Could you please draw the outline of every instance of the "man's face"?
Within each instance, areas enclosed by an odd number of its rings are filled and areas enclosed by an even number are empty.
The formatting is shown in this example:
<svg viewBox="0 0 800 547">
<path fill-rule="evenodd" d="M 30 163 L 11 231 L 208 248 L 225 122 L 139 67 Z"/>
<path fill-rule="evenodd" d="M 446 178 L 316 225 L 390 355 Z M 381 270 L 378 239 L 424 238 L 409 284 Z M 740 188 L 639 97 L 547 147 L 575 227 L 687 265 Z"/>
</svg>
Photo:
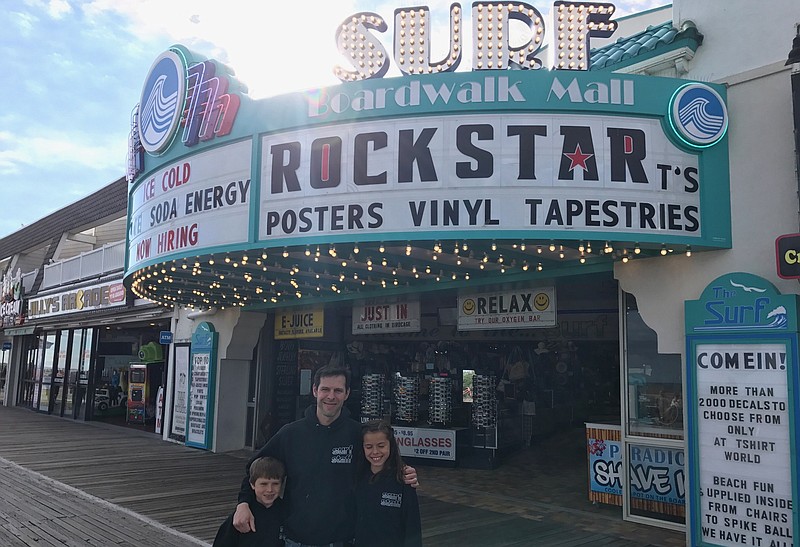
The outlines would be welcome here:
<svg viewBox="0 0 800 547">
<path fill-rule="evenodd" d="M 328 425 L 338 418 L 341 412 L 343 404 L 349 396 L 350 391 L 346 387 L 345 376 L 331 376 L 329 377 L 322 377 L 318 386 L 314 387 L 313 392 L 317 402 L 317 416 L 320 422 L 324 425 Z"/>
<path fill-rule="evenodd" d="M 257 501 L 266 507 L 270 507 L 274 502 L 280 493 L 282 481 L 280 479 L 272 478 L 258 478 L 254 484 L 250 484 L 254 491 L 255 495 Z"/>
</svg>

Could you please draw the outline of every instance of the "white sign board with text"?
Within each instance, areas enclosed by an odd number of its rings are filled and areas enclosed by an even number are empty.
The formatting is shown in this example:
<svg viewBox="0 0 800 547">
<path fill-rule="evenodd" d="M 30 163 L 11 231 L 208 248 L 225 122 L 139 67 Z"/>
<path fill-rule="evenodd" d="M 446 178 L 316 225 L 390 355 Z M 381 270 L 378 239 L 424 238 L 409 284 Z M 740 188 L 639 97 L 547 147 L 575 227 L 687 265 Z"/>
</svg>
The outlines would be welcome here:
<svg viewBox="0 0 800 547">
<path fill-rule="evenodd" d="M 392 426 L 402 456 L 409 457 L 456 461 L 456 432 L 452 430 L 429 429 L 412 427 Z"/>
<path fill-rule="evenodd" d="M 187 444 L 205 445 L 207 437 L 207 427 L 211 426 L 208 422 L 210 368 L 211 364 L 210 353 L 192 353 L 192 359 L 191 376 L 189 390 L 189 408 L 186 438 Z"/>
<path fill-rule="evenodd" d="M 532 288 L 498 291 L 494 292 L 462 294 L 458 298 L 458 330 L 513 329 L 523 329 L 539 327 L 552 327 L 556 325 L 555 287 L 538 287 Z"/>
<path fill-rule="evenodd" d="M 789 424 L 789 404 L 786 365 L 787 349 L 784 343 L 742 344 L 697 344 L 694 358 L 697 370 L 698 428 L 701 501 L 701 523 L 703 538 L 716 545 L 754 545 L 763 547 L 790 545 L 793 534 L 791 459 Z"/>
<path fill-rule="evenodd" d="M 193 252 L 220 245 L 239 243 L 248 241 L 250 199 L 251 141 L 243 141 L 194 155 L 189 159 L 169 165 L 155 173 L 132 192 L 130 197 L 128 269 L 161 257 L 183 251 Z"/>
<path fill-rule="evenodd" d="M 394 298 L 384 298 L 361 300 L 354 302 L 352 309 L 352 334 L 390 333 L 403 332 L 420 332 L 420 301 L 417 297 L 411 298 L 402 296 Z"/>
</svg>

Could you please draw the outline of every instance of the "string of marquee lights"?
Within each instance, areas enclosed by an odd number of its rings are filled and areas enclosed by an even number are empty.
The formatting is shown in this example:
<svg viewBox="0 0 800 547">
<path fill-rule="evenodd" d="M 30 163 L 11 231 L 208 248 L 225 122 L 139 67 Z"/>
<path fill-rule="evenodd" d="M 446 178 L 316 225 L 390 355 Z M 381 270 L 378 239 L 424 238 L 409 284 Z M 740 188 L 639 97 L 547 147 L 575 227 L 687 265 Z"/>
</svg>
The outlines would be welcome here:
<svg viewBox="0 0 800 547">
<path fill-rule="evenodd" d="M 434 242 L 406 241 L 321 244 L 218 253 L 172 260 L 142 268 L 133 274 L 131 288 L 135 295 L 166 307 L 181 305 L 191 308 L 220 307 L 264 308 L 378 296 L 385 294 L 461 287 L 487 279 L 497 282 L 500 277 L 528 279 L 587 264 L 600 264 L 612 261 L 626 263 L 635 258 L 670 254 L 675 251 L 667 245 L 618 246 L 611 242 L 572 242 L 568 245 L 554 241 L 493 241 L 444 240 Z M 684 254 L 691 257 L 691 246 L 685 246 Z"/>
</svg>

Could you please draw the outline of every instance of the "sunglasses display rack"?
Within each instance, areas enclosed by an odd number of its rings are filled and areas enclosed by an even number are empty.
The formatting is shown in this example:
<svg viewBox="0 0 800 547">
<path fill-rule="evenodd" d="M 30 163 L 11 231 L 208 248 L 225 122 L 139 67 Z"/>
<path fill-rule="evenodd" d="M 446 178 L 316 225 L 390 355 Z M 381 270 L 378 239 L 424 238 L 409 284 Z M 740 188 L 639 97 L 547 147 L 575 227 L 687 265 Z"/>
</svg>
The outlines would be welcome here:
<svg viewBox="0 0 800 547">
<path fill-rule="evenodd" d="M 496 426 L 497 417 L 496 379 L 494 376 L 474 375 L 473 383 L 472 423 L 474 427 L 481 428 L 491 428 Z"/>
<path fill-rule="evenodd" d="M 378 419 L 384 416 L 384 374 L 366 374 L 362 377 L 361 388 L 361 416 L 371 419 Z"/>
<path fill-rule="evenodd" d="M 405 377 L 397 375 L 394 380 L 394 417 L 396 421 L 407 423 L 415 423 L 418 419 L 419 378 L 414 377 Z"/>
<path fill-rule="evenodd" d="M 429 386 L 429 407 L 428 420 L 430 424 L 442 425 L 446 426 L 451 422 L 452 416 L 452 382 L 451 378 L 431 378 Z"/>
</svg>

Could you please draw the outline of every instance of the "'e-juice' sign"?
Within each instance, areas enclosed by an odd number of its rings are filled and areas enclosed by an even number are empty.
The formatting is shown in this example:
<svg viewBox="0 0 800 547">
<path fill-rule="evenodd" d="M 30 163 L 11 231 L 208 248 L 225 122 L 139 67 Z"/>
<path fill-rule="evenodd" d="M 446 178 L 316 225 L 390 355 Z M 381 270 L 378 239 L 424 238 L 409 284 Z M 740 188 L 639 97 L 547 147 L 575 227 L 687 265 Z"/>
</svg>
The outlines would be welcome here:
<svg viewBox="0 0 800 547">
<path fill-rule="evenodd" d="M 783 547 L 796 545 L 797 519 L 793 510 L 797 495 L 796 456 L 793 417 L 797 394 L 797 296 L 780 295 L 772 284 L 761 278 L 745 273 L 733 273 L 718 278 L 706 288 L 700 300 L 686 302 L 687 362 L 687 399 L 690 419 L 688 434 L 690 458 L 689 474 L 691 505 L 690 533 L 692 545 L 715 546 L 747 545 L 761 547 Z"/>
</svg>

